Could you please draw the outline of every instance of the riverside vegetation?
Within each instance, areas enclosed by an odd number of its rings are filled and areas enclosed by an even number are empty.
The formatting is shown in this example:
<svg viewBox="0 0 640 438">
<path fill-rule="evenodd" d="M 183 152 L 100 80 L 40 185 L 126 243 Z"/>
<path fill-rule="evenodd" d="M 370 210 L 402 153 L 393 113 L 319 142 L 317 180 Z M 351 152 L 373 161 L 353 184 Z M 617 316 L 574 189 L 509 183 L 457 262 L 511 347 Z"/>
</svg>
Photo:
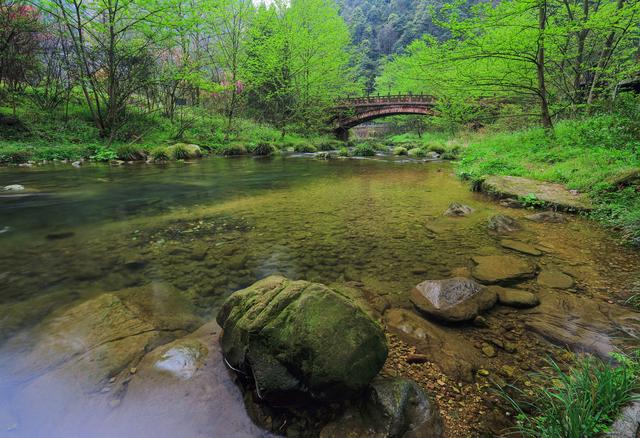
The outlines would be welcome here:
<svg viewBox="0 0 640 438">
<path fill-rule="evenodd" d="M 619 413 L 638 408 L 640 328 L 640 109 L 637 46 L 640 3 L 628 1 L 507 0 L 497 3 L 292 0 L 263 3 L 246 0 L 100 0 L 93 2 L 0 0 L 0 231 L 0 381 L 0 430 L 19 436 L 55 435 L 195 435 L 205 430 L 220 436 L 278 434 L 333 437 L 377 431 L 382 436 L 482 436 L 516 432 L 524 436 L 593 438 L 620 426 L 637 433 L 637 414 L 621 426 Z M 428 94 L 434 97 L 433 116 L 396 115 L 385 119 L 385 136 L 337 141 L 333 135 L 333 107 L 341 98 L 361 94 Z M 468 189 L 487 190 L 488 182 L 499 177 L 522 178 L 534 189 L 499 201 Z M 541 183 L 559 183 L 555 188 L 587 205 L 574 217 L 535 193 Z M 362 374 L 344 374 L 344 363 L 356 363 Z M 184 394 L 184 404 L 173 404 L 176 391 Z M 331 351 L 333 337 L 341 345 L 340 354 Z M 241 391 L 229 379 L 228 365 Z"/>
</svg>

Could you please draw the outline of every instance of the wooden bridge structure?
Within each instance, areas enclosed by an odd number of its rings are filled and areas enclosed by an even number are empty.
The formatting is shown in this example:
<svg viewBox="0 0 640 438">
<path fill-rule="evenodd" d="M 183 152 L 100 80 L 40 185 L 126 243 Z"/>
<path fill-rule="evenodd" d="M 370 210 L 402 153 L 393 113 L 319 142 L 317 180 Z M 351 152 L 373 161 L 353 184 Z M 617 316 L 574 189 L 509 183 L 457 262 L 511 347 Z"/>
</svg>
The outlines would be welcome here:
<svg viewBox="0 0 640 438">
<path fill-rule="evenodd" d="M 331 120 L 335 134 L 340 139 L 344 140 L 348 139 L 348 135 L 349 129 L 362 123 L 379 118 L 395 115 L 417 114 L 420 115 L 433 115 L 436 101 L 435 97 L 429 95 L 399 94 L 400 95 L 374 96 L 358 97 L 341 99 L 337 101 L 334 110 L 334 116 Z"/>
</svg>

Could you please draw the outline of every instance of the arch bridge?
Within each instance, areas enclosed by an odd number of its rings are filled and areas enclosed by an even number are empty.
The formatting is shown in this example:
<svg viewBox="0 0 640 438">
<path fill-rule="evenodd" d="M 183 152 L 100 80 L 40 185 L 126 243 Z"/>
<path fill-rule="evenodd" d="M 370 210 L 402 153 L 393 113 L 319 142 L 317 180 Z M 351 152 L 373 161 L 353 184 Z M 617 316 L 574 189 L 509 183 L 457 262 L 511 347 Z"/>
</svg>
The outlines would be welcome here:
<svg viewBox="0 0 640 438">
<path fill-rule="evenodd" d="M 435 97 L 428 95 L 399 94 L 401 95 L 371 96 L 339 99 L 334 107 L 334 116 L 331 120 L 335 134 L 339 139 L 347 140 L 349 129 L 365 122 L 379 118 L 395 115 L 417 114 L 422 115 L 433 115 L 436 101 Z"/>
</svg>

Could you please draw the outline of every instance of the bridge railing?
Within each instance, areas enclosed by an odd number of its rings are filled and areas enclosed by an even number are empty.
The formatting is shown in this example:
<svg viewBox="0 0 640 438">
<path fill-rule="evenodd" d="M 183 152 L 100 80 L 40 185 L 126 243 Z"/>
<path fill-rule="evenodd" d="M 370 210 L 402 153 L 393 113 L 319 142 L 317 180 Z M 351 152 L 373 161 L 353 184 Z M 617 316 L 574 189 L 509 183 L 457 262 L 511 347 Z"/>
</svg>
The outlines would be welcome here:
<svg viewBox="0 0 640 438">
<path fill-rule="evenodd" d="M 353 97 L 349 96 L 337 99 L 336 103 L 339 105 L 350 105 L 377 104 L 392 103 L 396 102 L 407 103 L 434 103 L 436 99 L 434 96 L 422 94 L 389 94 L 385 95 L 372 95 Z"/>
</svg>

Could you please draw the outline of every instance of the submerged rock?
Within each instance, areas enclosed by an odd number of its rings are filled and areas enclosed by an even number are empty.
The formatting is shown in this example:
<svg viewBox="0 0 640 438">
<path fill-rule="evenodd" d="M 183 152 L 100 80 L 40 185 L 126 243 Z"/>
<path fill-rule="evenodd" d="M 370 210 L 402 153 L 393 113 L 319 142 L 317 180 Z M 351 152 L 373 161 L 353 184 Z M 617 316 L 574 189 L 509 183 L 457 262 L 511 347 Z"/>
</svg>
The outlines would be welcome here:
<svg viewBox="0 0 640 438">
<path fill-rule="evenodd" d="M 467 216 L 473 212 L 473 209 L 469 206 L 458 203 L 451 203 L 448 208 L 443 214 L 445 216 L 460 217 Z"/>
<path fill-rule="evenodd" d="M 541 212 L 525 216 L 525 218 L 531 221 L 540 223 L 544 222 L 551 223 L 566 223 L 568 220 L 565 215 L 556 212 L 550 211 L 544 211 L 546 212 Z"/>
<path fill-rule="evenodd" d="M 279 276 L 271 276 L 231 295 L 222 307 L 217 319 L 224 331 L 221 339 L 222 351 L 230 366 L 251 376 L 261 398 L 268 402 L 283 405 L 309 400 L 331 400 L 347 398 L 363 390 L 383 366 L 387 355 L 386 339 L 380 326 L 348 298 L 321 284 L 304 281 L 292 281 Z"/>
<path fill-rule="evenodd" d="M 518 308 L 528 308 L 537 306 L 540 302 L 539 298 L 533 293 L 516 289 L 505 288 L 498 286 L 490 286 L 489 288 L 496 292 L 499 303 L 508 306 Z"/>
<path fill-rule="evenodd" d="M 481 283 L 490 284 L 508 284 L 534 277 L 536 272 L 536 266 L 527 260 L 521 257 L 506 255 L 496 255 L 494 256 L 475 256 L 471 258 L 475 265 L 472 269 L 472 276 Z"/>
<path fill-rule="evenodd" d="M 495 291 L 490 290 L 470 279 L 459 277 L 441 280 L 428 280 L 417 285 L 411 292 L 410 298 L 413 304 L 422 312 L 431 317 L 441 320 L 452 322 L 472 320 L 481 312 L 494 306 L 497 298 Z"/>
<path fill-rule="evenodd" d="M 534 256 L 538 256 L 542 255 L 542 251 L 541 251 L 533 246 L 526 243 L 514 240 L 506 239 L 500 240 L 500 245 L 505 248 L 509 249 L 525 254 Z"/>
<path fill-rule="evenodd" d="M 320 438 L 341 438 L 346 436 L 382 438 L 438 438 L 444 436 L 442 419 L 436 406 L 425 391 L 415 382 L 409 379 L 397 378 L 376 378 L 371 384 L 363 401 L 348 409 L 341 417 L 325 426 L 320 433 Z"/>
<path fill-rule="evenodd" d="M 488 224 L 488 228 L 492 231 L 499 234 L 504 234 L 512 232 L 521 230 L 522 228 L 518 221 L 510 216 L 502 215 L 494 215 L 489 219 Z"/>
<path fill-rule="evenodd" d="M 545 269 L 538 275 L 537 279 L 537 283 L 542 286 L 547 287 L 558 289 L 567 289 L 573 287 L 575 283 L 572 277 L 558 270 L 549 270 Z"/>
</svg>

